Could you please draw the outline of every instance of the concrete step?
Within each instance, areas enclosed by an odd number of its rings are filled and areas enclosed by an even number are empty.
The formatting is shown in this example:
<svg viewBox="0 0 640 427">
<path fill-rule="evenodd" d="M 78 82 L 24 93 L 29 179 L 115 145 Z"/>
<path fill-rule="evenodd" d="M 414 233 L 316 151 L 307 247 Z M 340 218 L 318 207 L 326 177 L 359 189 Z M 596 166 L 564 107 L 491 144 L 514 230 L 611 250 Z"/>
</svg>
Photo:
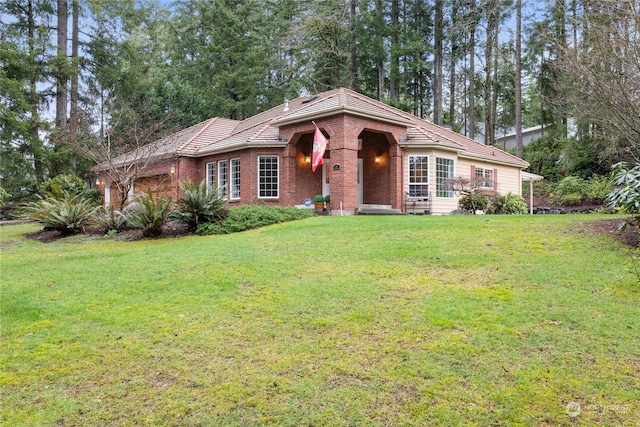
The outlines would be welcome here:
<svg viewBox="0 0 640 427">
<path fill-rule="evenodd" d="M 389 205 L 359 205 L 357 212 L 358 215 L 404 215 L 400 209 L 394 209 Z"/>
</svg>

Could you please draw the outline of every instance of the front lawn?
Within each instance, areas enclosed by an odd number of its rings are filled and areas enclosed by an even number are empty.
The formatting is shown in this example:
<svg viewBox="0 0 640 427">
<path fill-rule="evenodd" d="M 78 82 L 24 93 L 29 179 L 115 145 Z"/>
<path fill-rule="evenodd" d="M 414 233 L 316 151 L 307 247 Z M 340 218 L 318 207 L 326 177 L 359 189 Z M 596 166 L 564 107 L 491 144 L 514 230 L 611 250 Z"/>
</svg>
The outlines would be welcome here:
<svg viewBox="0 0 640 427">
<path fill-rule="evenodd" d="M 611 237 L 592 233 L 589 223 L 605 216 L 315 217 L 237 234 L 128 242 L 79 236 L 43 243 L 21 237 L 39 228 L 29 225 L 0 227 L 2 352 L 0 356 L 1 424 L 9 426 L 118 426 L 141 425 L 200 426 L 452 426 L 456 425 L 509 426 L 637 425 L 640 414 L 640 285 L 629 269 L 628 250 Z"/>
</svg>

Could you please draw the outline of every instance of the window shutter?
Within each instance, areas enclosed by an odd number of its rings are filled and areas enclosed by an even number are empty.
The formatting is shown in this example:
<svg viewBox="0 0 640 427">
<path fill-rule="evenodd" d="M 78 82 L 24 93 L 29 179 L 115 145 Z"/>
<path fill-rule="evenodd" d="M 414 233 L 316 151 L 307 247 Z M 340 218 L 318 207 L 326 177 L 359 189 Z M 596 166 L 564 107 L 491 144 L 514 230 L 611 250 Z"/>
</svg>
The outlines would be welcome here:
<svg viewBox="0 0 640 427">
<path fill-rule="evenodd" d="M 493 189 L 497 191 L 498 189 L 498 171 L 497 169 L 493 169 Z"/>
</svg>

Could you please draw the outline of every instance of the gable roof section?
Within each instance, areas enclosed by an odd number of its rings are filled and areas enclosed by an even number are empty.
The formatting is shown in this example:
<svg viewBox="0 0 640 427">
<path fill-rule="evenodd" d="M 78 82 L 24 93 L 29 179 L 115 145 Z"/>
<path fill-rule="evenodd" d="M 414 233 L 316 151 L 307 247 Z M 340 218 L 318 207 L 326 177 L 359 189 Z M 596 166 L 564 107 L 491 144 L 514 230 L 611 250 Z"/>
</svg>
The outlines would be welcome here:
<svg viewBox="0 0 640 427">
<path fill-rule="evenodd" d="M 407 147 L 427 147 L 455 151 L 462 157 L 524 168 L 528 166 L 527 162 L 495 147 L 486 145 L 448 129 L 434 124 L 406 112 L 345 88 L 339 88 L 326 92 L 300 97 L 241 121 L 218 118 L 213 118 L 166 137 L 150 145 L 151 149 L 155 149 L 154 157 L 184 156 L 191 157 L 199 157 L 215 153 L 233 151 L 250 147 L 285 147 L 288 141 L 279 135 L 279 126 L 313 120 L 338 114 L 350 114 L 373 120 L 391 123 L 406 127 L 407 135 L 398 142 Z M 127 154 L 121 158 L 124 164 Z"/>
</svg>

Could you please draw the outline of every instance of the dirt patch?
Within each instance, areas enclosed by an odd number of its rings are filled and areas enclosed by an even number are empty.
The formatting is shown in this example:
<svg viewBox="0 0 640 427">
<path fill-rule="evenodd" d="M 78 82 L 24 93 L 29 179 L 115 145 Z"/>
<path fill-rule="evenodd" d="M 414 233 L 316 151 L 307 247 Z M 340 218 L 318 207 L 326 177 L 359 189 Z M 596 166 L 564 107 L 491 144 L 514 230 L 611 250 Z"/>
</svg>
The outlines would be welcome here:
<svg viewBox="0 0 640 427">
<path fill-rule="evenodd" d="M 36 232 L 30 233 L 26 233 L 24 236 L 29 239 L 35 240 L 44 243 L 49 243 L 57 240 L 64 237 L 66 237 L 69 235 L 63 235 L 61 232 L 52 230 L 41 230 Z"/>
<path fill-rule="evenodd" d="M 152 239 L 144 237 L 141 230 L 126 230 L 120 231 L 114 236 L 110 236 L 93 229 L 87 229 L 84 234 L 88 239 L 93 240 L 114 239 L 124 241 L 131 241 Z M 52 230 L 40 230 L 35 232 L 25 234 L 25 237 L 34 240 L 44 243 L 50 243 L 66 237 L 74 236 L 74 234 L 64 234 L 58 231 Z M 162 234 L 154 239 L 159 239 L 185 236 L 191 234 L 184 225 L 170 222 L 164 226 Z M 80 243 L 83 240 L 73 240 Z"/>
<path fill-rule="evenodd" d="M 615 238 L 626 245 L 635 248 L 640 248 L 640 228 L 628 225 L 624 231 L 619 230 L 619 226 L 624 221 L 621 219 L 603 219 L 605 220 L 591 221 L 586 224 L 587 232 L 596 235 L 600 234 L 609 235 Z"/>
</svg>

